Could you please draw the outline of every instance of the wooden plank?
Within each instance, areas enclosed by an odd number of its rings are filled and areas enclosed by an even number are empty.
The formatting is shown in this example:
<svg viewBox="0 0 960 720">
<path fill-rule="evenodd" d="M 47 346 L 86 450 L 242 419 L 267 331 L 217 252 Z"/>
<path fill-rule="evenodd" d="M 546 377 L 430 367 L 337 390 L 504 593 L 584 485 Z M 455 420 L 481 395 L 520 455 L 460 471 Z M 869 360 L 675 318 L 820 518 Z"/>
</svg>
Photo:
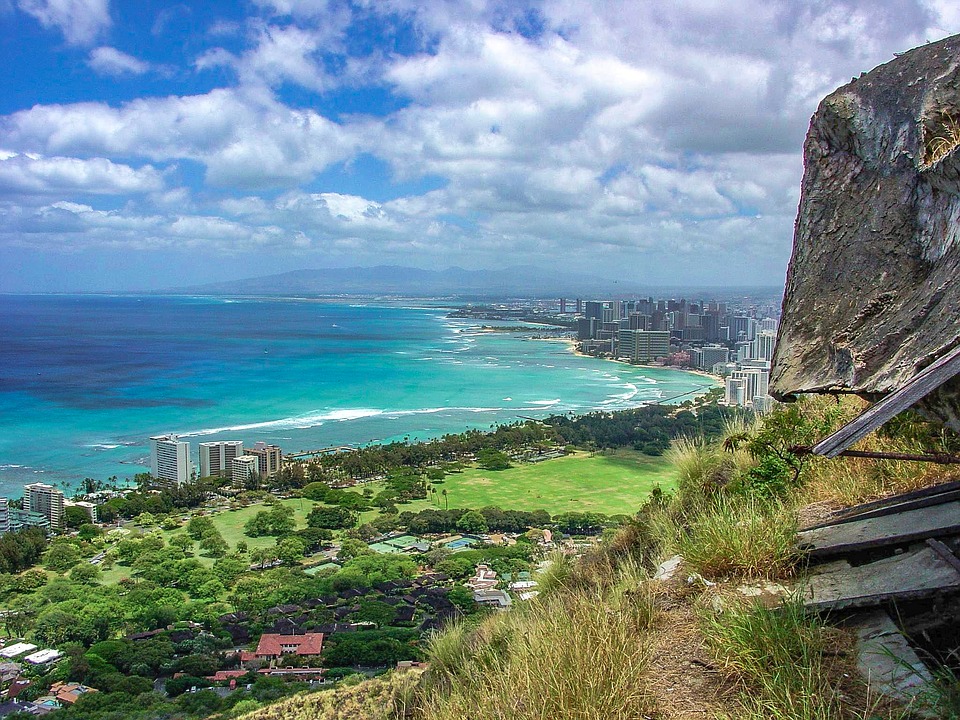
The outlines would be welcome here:
<svg viewBox="0 0 960 720">
<path fill-rule="evenodd" d="M 878 503 L 871 503 L 872 509 L 860 511 L 853 509 L 832 520 L 802 529 L 801 532 L 839 525 L 877 517 L 882 517 L 907 511 L 942 504 L 960 499 L 960 487 L 937 494 L 930 494 L 909 500 L 892 502 L 888 504 Z"/>
<path fill-rule="evenodd" d="M 934 550 L 945 561 L 952 566 L 957 573 L 960 574 L 960 559 L 951 551 L 949 547 L 939 540 L 931 538 L 926 541 L 926 544 Z"/>
<path fill-rule="evenodd" d="M 824 610 L 876 606 L 888 601 L 914 599 L 934 596 L 940 594 L 960 592 L 960 574 L 929 546 L 919 550 L 898 555 L 861 566 L 836 569 L 830 572 L 816 573 L 807 578 L 800 586 L 804 599 L 805 606 L 813 610 Z"/>
<path fill-rule="evenodd" d="M 960 372 L 960 345 L 921 371 L 903 386 L 873 405 L 856 418 L 813 447 L 812 452 L 829 458 L 833 458 L 891 418 L 911 407 L 928 394 L 948 381 Z"/>
<path fill-rule="evenodd" d="M 880 547 L 902 544 L 927 538 L 960 533 L 960 501 L 953 501 L 945 504 L 905 511 L 898 514 L 860 520 L 797 533 L 797 542 L 800 547 L 808 551 L 811 558 L 823 558 Z"/>
</svg>

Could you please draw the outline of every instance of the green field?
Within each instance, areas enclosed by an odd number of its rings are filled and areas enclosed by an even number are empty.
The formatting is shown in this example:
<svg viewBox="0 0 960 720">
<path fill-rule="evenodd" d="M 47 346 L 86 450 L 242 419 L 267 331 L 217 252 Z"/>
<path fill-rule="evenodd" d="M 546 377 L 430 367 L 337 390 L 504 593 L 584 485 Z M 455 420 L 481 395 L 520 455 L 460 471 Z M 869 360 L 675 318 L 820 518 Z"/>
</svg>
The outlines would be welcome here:
<svg viewBox="0 0 960 720">
<path fill-rule="evenodd" d="M 554 515 L 564 512 L 600 512 L 606 514 L 632 514 L 636 512 L 656 485 L 671 490 L 675 484 L 675 471 L 667 460 L 628 451 L 619 451 L 611 454 L 594 454 L 581 453 L 536 464 L 521 464 L 502 471 L 488 471 L 475 468 L 447 475 L 444 482 L 433 486 L 438 492 L 447 491 L 446 499 L 440 498 L 441 507 L 460 508 L 478 508 L 489 506 L 528 511 L 543 509 Z M 398 506 L 401 511 L 416 511 L 437 506 L 436 501 L 424 500 Z"/>
</svg>

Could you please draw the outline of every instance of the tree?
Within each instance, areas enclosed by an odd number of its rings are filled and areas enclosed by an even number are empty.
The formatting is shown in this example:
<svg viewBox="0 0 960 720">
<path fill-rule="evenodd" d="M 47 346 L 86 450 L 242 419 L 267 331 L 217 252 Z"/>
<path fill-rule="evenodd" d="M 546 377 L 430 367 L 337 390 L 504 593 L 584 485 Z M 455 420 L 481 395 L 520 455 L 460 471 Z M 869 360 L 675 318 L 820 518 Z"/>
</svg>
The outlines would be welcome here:
<svg viewBox="0 0 960 720">
<path fill-rule="evenodd" d="M 202 516 L 195 516 L 187 523 L 186 530 L 189 535 L 195 540 L 199 541 L 205 532 L 211 530 L 215 530 L 212 520 L 208 517 Z"/>
<path fill-rule="evenodd" d="M 70 572 L 70 579 L 81 584 L 94 584 L 100 580 L 101 572 L 97 566 L 86 563 L 81 563 L 72 568 Z"/>
<path fill-rule="evenodd" d="M 472 510 L 465 513 L 457 522 L 457 528 L 461 531 L 467 533 L 476 533 L 481 534 L 487 532 L 488 528 L 487 523 L 483 515 L 478 510 Z"/>
<path fill-rule="evenodd" d="M 356 524 L 357 514 L 345 507 L 330 507 L 317 505 L 310 512 L 307 517 L 307 523 L 309 527 L 313 527 L 325 529 L 340 529 L 352 527 Z"/>
<path fill-rule="evenodd" d="M 89 524 L 91 519 L 90 516 L 84 508 L 73 505 L 66 507 L 64 511 L 64 520 L 67 527 L 71 529 L 77 529 L 86 524 Z"/>
<path fill-rule="evenodd" d="M 305 549 L 305 544 L 303 540 L 295 536 L 290 536 L 279 540 L 276 547 L 276 556 L 286 565 L 299 565 L 304 555 Z"/>
<path fill-rule="evenodd" d="M 76 546 L 68 542 L 58 542 L 50 546 L 44 559 L 44 563 L 47 568 L 62 573 L 74 566 L 80 561 L 80 554 Z"/>
<path fill-rule="evenodd" d="M 172 536 L 169 541 L 169 545 L 179 548 L 186 556 L 193 550 L 194 541 L 190 536 L 181 533 Z"/>
<path fill-rule="evenodd" d="M 218 531 L 214 530 L 203 535 L 199 544 L 201 550 L 205 550 L 208 556 L 216 558 L 224 556 L 229 548 L 227 543 Z"/>
<path fill-rule="evenodd" d="M 479 467 L 486 470 L 495 471 L 503 470 L 512 467 L 509 457 L 504 452 L 491 448 L 486 448 L 479 451 L 477 455 Z"/>
</svg>

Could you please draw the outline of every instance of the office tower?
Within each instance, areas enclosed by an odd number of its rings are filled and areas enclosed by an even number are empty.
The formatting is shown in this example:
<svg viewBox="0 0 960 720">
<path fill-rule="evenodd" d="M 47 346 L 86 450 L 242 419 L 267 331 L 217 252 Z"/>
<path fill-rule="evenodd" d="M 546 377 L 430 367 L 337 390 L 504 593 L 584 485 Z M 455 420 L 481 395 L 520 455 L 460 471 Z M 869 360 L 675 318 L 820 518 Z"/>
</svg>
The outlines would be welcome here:
<svg viewBox="0 0 960 720">
<path fill-rule="evenodd" d="M 259 457 L 252 455 L 242 455 L 231 460 L 231 478 L 233 483 L 238 484 L 247 484 L 251 478 L 257 478 L 261 477 L 259 470 Z"/>
<path fill-rule="evenodd" d="M 583 313 L 583 301 L 579 298 L 577 298 L 575 302 L 576 302 L 576 312 L 578 315 Z"/>
<path fill-rule="evenodd" d="M 559 301 L 559 313 L 561 314 L 565 314 L 566 312 L 566 299 L 564 298 L 560 298 Z"/>
<path fill-rule="evenodd" d="M 190 448 L 188 442 L 178 440 L 176 434 L 150 437 L 151 475 L 156 479 L 165 483 L 179 486 L 190 481 L 193 469 L 190 459 Z"/>
<path fill-rule="evenodd" d="M 23 509 L 28 512 L 40 514 L 48 520 L 51 529 L 56 530 L 63 528 L 64 518 L 64 496 L 62 492 L 49 485 L 42 483 L 34 483 L 24 486 Z"/>
<path fill-rule="evenodd" d="M 242 440 L 234 441 L 219 441 L 199 443 L 199 466 L 200 477 L 218 476 L 223 477 L 229 476 L 233 459 L 244 454 Z"/>
<path fill-rule="evenodd" d="M 269 445 L 263 442 L 256 442 L 252 448 L 246 448 L 243 453 L 247 456 L 255 456 L 258 460 L 258 473 L 263 478 L 271 477 L 275 475 L 280 467 L 282 456 L 281 448 L 275 445 Z"/>
</svg>

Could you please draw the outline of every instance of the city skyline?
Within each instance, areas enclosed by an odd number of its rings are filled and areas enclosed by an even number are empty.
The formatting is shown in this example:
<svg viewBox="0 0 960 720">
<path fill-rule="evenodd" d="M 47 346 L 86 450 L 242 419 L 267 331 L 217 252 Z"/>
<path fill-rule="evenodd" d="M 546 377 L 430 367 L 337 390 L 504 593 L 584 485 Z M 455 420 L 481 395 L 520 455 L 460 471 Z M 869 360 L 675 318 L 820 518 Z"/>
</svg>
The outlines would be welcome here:
<svg viewBox="0 0 960 720">
<path fill-rule="evenodd" d="M 100 0 L 8 0 L 0 3 L 1 55 L 12 71 L 0 83 L 0 244 L 9 260 L 0 271 L 0 291 L 150 290 L 236 279 L 301 268 L 403 264 L 418 267 L 500 268 L 520 264 L 636 278 L 641 284 L 777 285 L 785 274 L 798 198 L 803 135 L 821 97 L 897 53 L 944 36 L 959 25 L 960 11 L 945 2 L 848 2 L 646 6 L 640 3 L 357 2 L 293 0 L 191 4 L 146 1 L 132 5 Z"/>
</svg>

